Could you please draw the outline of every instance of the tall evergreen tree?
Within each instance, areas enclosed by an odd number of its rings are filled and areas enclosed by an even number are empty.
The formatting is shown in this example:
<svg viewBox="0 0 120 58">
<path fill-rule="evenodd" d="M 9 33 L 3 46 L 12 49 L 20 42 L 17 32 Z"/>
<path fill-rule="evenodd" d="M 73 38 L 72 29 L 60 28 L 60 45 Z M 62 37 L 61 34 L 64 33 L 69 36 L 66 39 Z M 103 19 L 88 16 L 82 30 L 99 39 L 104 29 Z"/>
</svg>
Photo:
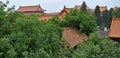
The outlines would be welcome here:
<svg viewBox="0 0 120 58">
<path fill-rule="evenodd" d="M 112 7 L 109 11 L 109 16 L 108 25 L 109 29 L 112 21 L 113 11 L 114 11 Z"/>
<path fill-rule="evenodd" d="M 101 13 L 99 8 L 101 8 L 97 5 L 95 9 L 94 13 L 96 17 L 100 17 Z"/>
<path fill-rule="evenodd" d="M 100 25 L 100 18 L 101 14 L 98 4 L 95 9 L 94 13 L 97 18 L 97 25 Z"/>
<path fill-rule="evenodd" d="M 103 12 L 102 16 L 103 14 L 101 21 L 101 25 L 104 27 L 108 27 L 109 26 L 109 22 L 110 16 L 109 15 L 109 11 L 107 9 Z"/>
<path fill-rule="evenodd" d="M 82 8 L 81 9 L 86 11 L 87 9 L 86 10 L 87 6 L 85 2 L 86 1 L 83 1 L 82 6 Z"/>
</svg>

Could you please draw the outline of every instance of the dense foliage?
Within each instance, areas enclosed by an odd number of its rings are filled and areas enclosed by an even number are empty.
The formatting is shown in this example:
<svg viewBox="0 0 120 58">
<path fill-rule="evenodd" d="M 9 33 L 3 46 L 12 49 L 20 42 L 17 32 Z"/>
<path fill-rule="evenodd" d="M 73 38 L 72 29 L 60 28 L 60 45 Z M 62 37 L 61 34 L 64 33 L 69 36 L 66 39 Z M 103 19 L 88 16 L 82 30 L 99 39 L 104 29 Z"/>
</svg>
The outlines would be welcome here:
<svg viewBox="0 0 120 58">
<path fill-rule="evenodd" d="M 34 58 L 32 57 L 41 57 L 45 56 L 45 58 L 47 57 L 50 58 L 48 57 L 53 57 L 53 54 L 55 58 L 57 55 L 61 55 L 58 53 L 61 53 L 62 47 L 64 50 L 64 44 L 61 40 L 60 38 L 61 38 L 60 34 L 62 33 L 58 31 L 61 30 L 57 27 L 55 25 L 39 21 L 37 19 L 33 18 L 18 18 L 17 20 L 16 18 L 16 23 L 14 27 L 14 31 L 11 31 L 13 32 L 9 35 L 4 37 L 5 38 L 8 40 L 8 44 L 11 46 L 14 51 L 15 55 L 11 55 L 14 56 L 16 58 L 30 57 Z M 1 57 L 7 57 L 5 54 L 5 56 L 3 55 L 6 53 L 2 52 L 3 54 L 2 54 L 3 56 Z M 5 44 L 3 43 L 2 43 L 0 44 Z M 42 51 L 40 52 L 37 51 Z M 44 56 L 41 56 L 42 55 Z"/>
<path fill-rule="evenodd" d="M 1 33 L 0 31 L 1 36 L 0 41 L 0 58 L 33 58 L 33 57 L 37 58 L 41 57 L 40 58 L 46 57 L 44 58 L 52 58 L 56 57 L 61 58 L 66 57 L 62 54 L 65 54 L 61 51 L 64 51 L 65 47 L 65 45 L 61 39 L 62 35 L 60 34 L 62 34 L 62 30 L 57 24 L 53 24 L 52 21 L 45 22 L 43 21 L 39 21 L 37 17 L 38 16 L 33 15 L 29 17 L 24 17 L 24 15 L 20 13 L 16 12 L 12 10 L 9 10 L 9 13 L 8 11 L 4 11 L 5 9 L 4 7 L 7 7 L 5 6 L 3 7 L 1 8 L 4 8 L 4 9 L 1 9 L 0 14 L 1 12 L 0 16 L 1 24 L 0 29 Z M 53 17 L 53 22 L 55 21 Z M 3 4 L 5 3 L 0 2 Z"/>
<path fill-rule="evenodd" d="M 108 9 L 104 10 L 106 11 L 100 12 L 100 9 L 98 8 L 101 8 L 97 5 L 95 9 L 94 13 L 97 18 L 96 23 L 97 21 L 97 25 L 101 28 L 99 29 L 103 29 L 105 27 L 110 28 L 111 23 L 113 15 L 114 17 L 115 15 L 118 19 L 120 16 L 120 8 L 115 8 L 117 9 L 110 8 L 110 10 L 106 10 Z"/>
<path fill-rule="evenodd" d="M 71 13 L 65 16 L 66 17 L 62 20 L 61 20 L 56 16 L 51 19 L 47 21 L 40 21 L 36 15 L 32 15 L 28 17 L 25 17 L 22 13 L 16 12 L 15 13 L 14 8 L 9 8 L 9 11 L 5 11 L 6 5 L 6 3 L 2 3 L 0 0 L 0 58 L 120 58 L 120 46 L 119 44 L 108 39 L 102 38 L 96 35 L 97 34 L 90 35 L 90 40 L 87 41 L 79 44 L 78 47 L 77 46 L 75 50 L 73 47 L 66 47 L 63 40 L 61 39 L 62 37 L 62 32 L 64 28 L 65 27 L 71 26 L 78 28 L 80 31 L 85 33 L 88 34 L 95 31 L 96 30 L 95 17 L 91 14 L 85 11 L 82 11 L 78 12 L 77 10 L 71 11 Z M 63 26 L 64 26 L 64 27 L 60 27 Z"/>
<path fill-rule="evenodd" d="M 80 43 L 80 44 L 77 49 L 73 52 L 72 57 L 73 58 L 119 58 L 120 56 L 120 44 L 117 43 L 112 41 L 109 39 L 103 38 L 99 36 L 96 34 L 91 34 L 90 39 L 90 40 L 83 43 Z"/>
<path fill-rule="evenodd" d="M 119 18 L 120 18 L 120 7 L 116 9 L 115 9 L 113 13 L 113 15 Z"/>
<path fill-rule="evenodd" d="M 97 18 L 96 23 L 97 21 L 97 25 L 100 25 L 101 21 L 100 23 L 100 19 L 101 13 L 99 8 L 101 8 L 97 5 L 95 9 L 94 13 Z"/>
<path fill-rule="evenodd" d="M 70 26 L 75 27 L 82 32 L 88 35 L 91 33 L 92 33 L 96 32 L 97 28 L 95 27 L 97 27 L 96 23 L 96 19 L 94 15 L 89 13 L 90 12 L 79 10 L 81 11 L 79 11 L 75 9 L 75 10 L 72 11 L 63 18 L 63 24 L 62 22 L 63 26 L 67 27 Z"/>
</svg>

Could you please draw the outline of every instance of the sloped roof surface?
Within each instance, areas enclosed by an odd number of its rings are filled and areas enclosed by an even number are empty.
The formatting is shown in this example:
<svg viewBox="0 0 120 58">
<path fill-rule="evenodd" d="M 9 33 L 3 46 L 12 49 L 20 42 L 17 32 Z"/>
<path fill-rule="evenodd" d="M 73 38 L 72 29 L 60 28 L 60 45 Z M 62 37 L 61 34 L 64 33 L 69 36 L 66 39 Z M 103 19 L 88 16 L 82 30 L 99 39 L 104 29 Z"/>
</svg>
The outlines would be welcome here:
<svg viewBox="0 0 120 58">
<path fill-rule="evenodd" d="M 110 29 L 108 36 L 111 38 L 120 38 L 120 18 L 115 18 L 115 16 L 112 20 L 111 26 Z"/>
<path fill-rule="evenodd" d="M 29 11 L 46 11 L 42 9 L 40 5 L 34 5 L 32 6 L 20 6 L 18 10 L 16 10 L 22 12 Z"/>
<path fill-rule="evenodd" d="M 72 27 L 66 27 L 63 32 L 63 40 L 64 40 L 66 45 L 69 46 L 76 46 L 77 45 L 84 40 L 87 40 L 89 38 L 84 34 L 80 33 L 76 28 Z"/>
<path fill-rule="evenodd" d="M 54 16 L 59 14 L 59 12 L 54 12 L 56 13 L 46 13 L 39 17 L 39 20 L 48 20 L 53 18 Z"/>
</svg>

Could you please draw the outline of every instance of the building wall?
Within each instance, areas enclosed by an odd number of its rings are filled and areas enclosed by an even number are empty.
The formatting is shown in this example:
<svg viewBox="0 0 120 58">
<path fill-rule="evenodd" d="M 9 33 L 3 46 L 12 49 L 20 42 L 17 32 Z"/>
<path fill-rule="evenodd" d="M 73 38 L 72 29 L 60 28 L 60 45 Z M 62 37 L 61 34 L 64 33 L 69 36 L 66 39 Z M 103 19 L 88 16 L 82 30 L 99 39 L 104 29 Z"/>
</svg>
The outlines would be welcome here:
<svg viewBox="0 0 120 58">
<path fill-rule="evenodd" d="M 38 14 L 43 14 L 45 12 L 41 11 L 28 11 L 23 13 L 25 13 L 25 15 L 27 15 Z"/>
</svg>

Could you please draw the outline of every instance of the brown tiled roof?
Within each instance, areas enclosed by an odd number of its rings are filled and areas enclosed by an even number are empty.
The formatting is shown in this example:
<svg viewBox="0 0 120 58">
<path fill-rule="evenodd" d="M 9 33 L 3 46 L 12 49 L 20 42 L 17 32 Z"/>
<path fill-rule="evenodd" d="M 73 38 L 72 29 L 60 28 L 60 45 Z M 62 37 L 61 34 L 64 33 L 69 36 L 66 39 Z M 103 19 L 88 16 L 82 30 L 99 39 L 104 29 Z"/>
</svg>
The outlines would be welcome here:
<svg viewBox="0 0 120 58">
<path fill-rule="evenodd" d="M 68 13 L 74 8 L 67 8 L 65 5 L 63 9 L 61 12 L 64 11 L 67 13 Z"/>
<path fill-rule="evenodd" d="M 46 11 L 42 9 L 40 5 L 35 5 L 33 6 L 20 6 L 18 10 L 16 10 L 22 12 L 31 11 Z"/>
<path fill-rule="evenodd" d="M 113 17 L 110 29 L 108 36 L 111 38 L 120 38 L 120 18 Z"/>
<path fill-rule="evenodd" d="M 60 14 L 57 12 L 55 13 L 46 13 L 39 17 L 39 20 L 48 20 L 53 18 L 54 16 Z"/>
<path fill-rule="evenodd" d="M 64 40 L 66 45 L 69 46 L 75 46 L 79 44 L 81 42 L 85 40 L 88 40 L 88 37 L 84 34 L 80 33 L 76 28 L 72 27 L 66 27 L 63 32 L 63 40 Z"/>
<path fill-rule="evenodd" d="M 66 8 L 64 9 L 59 13 L 62 14 L 64 13 L 67 14 L 73 9 L 69 8 Z"/>
<path fill-rule="evenodd" d="M 64 6 L 64 8 L 60 11 L 59 16 L 61 19 L 63 17 L 70 12 L 73 8 L 66 8 L 66 6 Z"/>
<path fill-rule="evenodd" d="M 100 8 L 100 12 L 102 12 L 106 10 L 107 10 L 107 6 L 100 6 L 99 10 Z"/>
<path fill-rule="evenodd" d="M 70 12 L 70 11 L 75 9 L 80 10 L 80 8 L 83 6 L 79 5 L 75 5 L 75 7 L 71 8 L 67 8 L 65 5 L 63 9 L 60 13 L 60 14 L 65 13 L 66 13 L 66 14 Z M 87 7 L 87 10 L 92 13 L 94 12 L 94 9 L 90 9 L 92 8 Z"/>
</svg>

